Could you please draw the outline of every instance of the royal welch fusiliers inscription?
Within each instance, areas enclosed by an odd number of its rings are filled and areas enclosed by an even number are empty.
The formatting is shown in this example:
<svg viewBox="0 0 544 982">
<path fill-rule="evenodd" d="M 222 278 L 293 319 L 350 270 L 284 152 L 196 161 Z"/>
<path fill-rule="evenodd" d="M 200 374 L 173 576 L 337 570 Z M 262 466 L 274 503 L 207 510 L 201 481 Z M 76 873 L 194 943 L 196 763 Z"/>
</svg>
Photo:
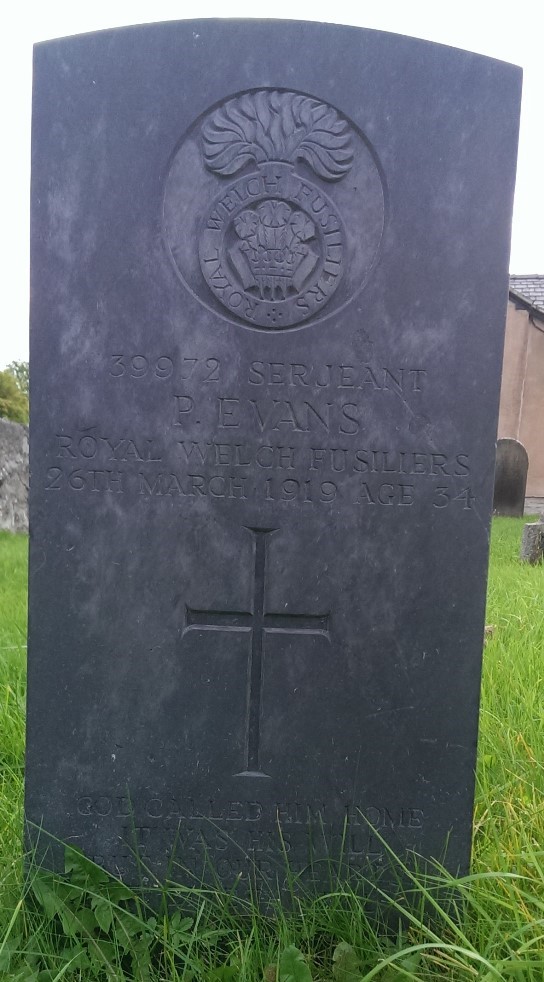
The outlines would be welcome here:
<svg viewBox="0 0 544 982">
<path fill-rule="evenodd" d="M 136 851 L 152 875 L 188 879 L 213 870 L 229 888 L 239 880 L 281 881 L 287 854 L 291 873 L 318 887 L 329 882 L 329 862 L 343 859 L 345 875 L 387 865 L 383 839 L 404 857 L 443 858 L 452 871 L 468 866 L 495 430 L 519 93 L 517 70 L 473 55 L 378 33 L 310 24 L 206 21 L 133 28 L 39 45 L 35 62 L 32 354 L 33 382 L 27 814 L 47 863 L 62 862 L 47 836 L 73 843 L 118 875 L 137 881 Z"/>
</svg>

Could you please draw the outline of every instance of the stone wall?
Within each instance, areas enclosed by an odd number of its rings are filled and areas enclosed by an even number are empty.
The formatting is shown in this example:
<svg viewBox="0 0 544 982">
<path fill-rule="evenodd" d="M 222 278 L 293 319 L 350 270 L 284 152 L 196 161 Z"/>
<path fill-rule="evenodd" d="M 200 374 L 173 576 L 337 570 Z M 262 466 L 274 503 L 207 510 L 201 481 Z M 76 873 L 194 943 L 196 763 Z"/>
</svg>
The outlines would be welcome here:
<svg viewBox="0 0 544 982">
<path fill-rule="evenodd" d="M 537 497 L 535 496 L 528 497 L 525 500 L 525 506 L 524 513 L 527 515 L 540 515 L 544 520 L 544 496 Z"/>
<path fill-rule="evenodd" d="M 28 428 L 0 417 L 0 529 L 14 532 L 28 531 L 28 495 L 29 473 L 28 450 Z"/>
</svg>

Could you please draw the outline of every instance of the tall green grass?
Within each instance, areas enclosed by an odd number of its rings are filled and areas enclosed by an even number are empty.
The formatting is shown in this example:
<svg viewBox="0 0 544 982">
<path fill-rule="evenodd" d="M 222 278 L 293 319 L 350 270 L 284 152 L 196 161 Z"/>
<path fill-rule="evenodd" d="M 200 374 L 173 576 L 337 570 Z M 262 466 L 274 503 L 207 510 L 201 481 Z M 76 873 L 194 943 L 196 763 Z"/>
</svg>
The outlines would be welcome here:
<svg viewBox="0 0 544 982">
<path fill-rule="evenodd" d="M 4 906 L 8 911 L 17 902 L 20 891 L 17 863 L 21 854 L 23 791 L 24 735 L 27 613 L 27 536 L 0 532 L 0 907 Z"/>
<path fill-rule="evenodd" d="M 483 680 L 475 814 L 473 873 L 455 882 L 443 872 L 409 883 L 410 899 L 381 898 L 392 925 L 399 914 L 397 934 L 369 921 L 357 890 L 333 884 L 327 896 L 294 900 L 289 910 L 273 905 L 265 911 L 220 891 L 202 887 L 186 892 L 172 885 L 165 891 L 163 905 L 146 906 L 143 900 L 74 853 L 69 858 L 70 876 L 64 880 L 36 870 L 25 875 L 22 861 L 22 783 L 23 773 L 26 538 L 0 535 L 0 978 L 30 982 L 138 980 L 142 982 L 335 982 L 416 982 L 544 982 L 544 734 L 542 701 L 544 680 L 544 568 L 523 565 L 517 560 L 523 520 L 496 519 L 493 528 Z M 449 890 L 452 903 L 442 904 Z"/>
</svg>

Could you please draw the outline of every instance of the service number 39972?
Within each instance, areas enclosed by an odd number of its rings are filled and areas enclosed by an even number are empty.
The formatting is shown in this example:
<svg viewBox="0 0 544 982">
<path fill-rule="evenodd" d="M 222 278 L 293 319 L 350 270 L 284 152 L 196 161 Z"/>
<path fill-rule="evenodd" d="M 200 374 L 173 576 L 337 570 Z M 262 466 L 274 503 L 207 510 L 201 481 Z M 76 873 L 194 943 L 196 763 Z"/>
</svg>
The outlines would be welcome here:
<svg viewBox="0 0 544 982">
<path fill-rule="evenodd" d="M 174 371 L 178 380 L 186 381 L 192 378 L 199 382 L 212 382 L 220 380 L 220 363 L 217 358 L 211 357 L 205 359 L 184 357 L 179 358 L 179 365 L 175 365 L 173 359 L 169 356 L 164 355 L 153 359 L 141 354 L 127 356 L 119 354 L 111 356 L 109 374 L 114 378 L 127 377 L 137 379 L 152 377 L 162 380 L 173 377 Z"/>
</svg>

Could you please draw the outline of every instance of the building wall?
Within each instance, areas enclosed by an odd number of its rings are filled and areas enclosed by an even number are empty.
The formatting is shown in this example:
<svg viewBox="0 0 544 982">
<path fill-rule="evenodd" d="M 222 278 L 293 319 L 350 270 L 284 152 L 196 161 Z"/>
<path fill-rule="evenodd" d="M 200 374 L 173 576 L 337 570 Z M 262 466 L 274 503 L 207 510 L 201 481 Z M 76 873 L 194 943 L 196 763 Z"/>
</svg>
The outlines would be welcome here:
<svg viewBox="0 0 544 982">
<path fill-rule="evenodd" d="M 529 465 L 526 494 L 528 498 L 544 498 L 544 317 L 536 319 L 531 323 L 531 312 L 516 308 L 511 299 L 508 304 L 500 404 L 498 438 L 514 438 L 525 446 L 529 459 Z"/>
</svg>

